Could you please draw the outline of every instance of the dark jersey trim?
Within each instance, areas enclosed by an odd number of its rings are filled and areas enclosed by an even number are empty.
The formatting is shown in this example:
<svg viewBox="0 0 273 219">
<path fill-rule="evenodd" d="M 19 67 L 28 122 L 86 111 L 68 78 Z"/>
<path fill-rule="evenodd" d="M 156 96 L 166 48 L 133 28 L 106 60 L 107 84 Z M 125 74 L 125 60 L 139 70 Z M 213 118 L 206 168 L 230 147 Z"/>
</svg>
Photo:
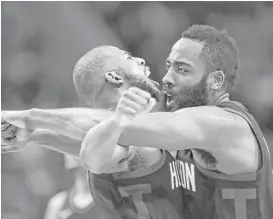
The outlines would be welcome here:
<svg viewBox="0 0 273 219">
<path fill-rule="evenodd" d="M 206 169 L 199 164 L 198 164 L 196 160 L 194 160 L 196 165 L 196 166 L 200 172 L 209 177 L 222 180 L 231 181 L 255 181 L 257 177 L 257 173 L 243 174 L 226 174 L 222 173 L 214 172 L 210 170 Z"/>
</svg>

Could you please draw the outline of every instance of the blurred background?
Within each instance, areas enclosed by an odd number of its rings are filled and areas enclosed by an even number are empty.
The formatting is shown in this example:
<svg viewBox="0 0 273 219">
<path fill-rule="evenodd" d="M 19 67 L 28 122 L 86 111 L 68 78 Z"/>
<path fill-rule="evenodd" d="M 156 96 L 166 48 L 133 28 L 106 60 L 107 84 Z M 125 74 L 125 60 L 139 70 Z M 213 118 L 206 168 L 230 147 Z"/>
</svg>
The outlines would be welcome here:
<svg viewBox="0 0 273 219">
<path fill-rule="evenodd" d="M 173 44 L 179 39 L 182 32 L 191 24 L 208 24 L 220 29 L 225 29 L 237 41 L 240 51 L 241 66 L 239 83 L 232 94 L 232 99 L 240 101 L 248 107 L 259 123 L 264 133 L 271 151 L 273 153 L 273 76 L 273 3 L 267 2 L 112 2 L 1 2 L 2 45 L 1 98 L 2 109 L 22 110 L 32 108 L 53 108 L 78 106 L 78 102 L 72 81 L 72 69 L 79 57 L 95 46 L 106 44 L 113 45 L 129 51 L 135 56 L 143 57 L 151 67 L 153 79 L 159 81 L 165 73 L 165 61 Z M 1 185 L 2 211 L 1 215 L 3 219 L 42 219 L 48 201 L 53 195 L 62 190 L 71 187 L 73 181 L 71 175 L 65 171 L 63 156 L 59 153 L 32 146 L 22 152 L 12 154 L 2 155 L 2 170 Z"/>
</svg>

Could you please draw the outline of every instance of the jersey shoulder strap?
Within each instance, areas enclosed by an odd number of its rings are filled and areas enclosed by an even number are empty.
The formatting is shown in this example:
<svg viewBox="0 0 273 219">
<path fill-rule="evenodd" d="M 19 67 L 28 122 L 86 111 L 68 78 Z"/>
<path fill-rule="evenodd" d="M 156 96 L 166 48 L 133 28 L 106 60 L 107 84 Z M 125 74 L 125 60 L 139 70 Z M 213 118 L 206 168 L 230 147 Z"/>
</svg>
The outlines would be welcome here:
<svg viewBox="0 0 273 219">
<path fill-rule="evenodd" d="M 222 101 L 218 106 L 224 109 L 229 112 L 236 114 L 240 116 L 246 120 L 250 126 L 257 140 L 260 147 L 260 149 L 262 153 L 262 166 L 264 162 L 268 162 L 271 163 L 269 148 L 268 147 L 266 141 L 260 128 L 257 122 L 254 118 L 249 112 L 246 107 L 241 104 L 241 103 L 234 101 Z"/>
</svg>

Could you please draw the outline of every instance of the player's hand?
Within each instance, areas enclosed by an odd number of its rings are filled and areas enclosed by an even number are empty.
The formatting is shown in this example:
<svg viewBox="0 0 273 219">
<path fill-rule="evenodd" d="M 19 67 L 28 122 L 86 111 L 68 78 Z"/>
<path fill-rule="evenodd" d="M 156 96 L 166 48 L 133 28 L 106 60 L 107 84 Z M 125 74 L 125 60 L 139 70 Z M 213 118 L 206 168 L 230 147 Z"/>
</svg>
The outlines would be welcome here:
<svg viewBox="0 0 273 219">
<path fill-rule="evenodd" d="M 117 106 L 115 116 L 121 125 L 124 126 L 128 125 L 136 116 L 142 113 L 148 113 L 156 104 L 156 99 L 152 98 L 150 93 L 135 87 L 132 87 L 122 95 Z"/>
<path fill-rule="evenodd" d="M 15 152 L 23 149 L 26 144 L 24 143 L 30 136 L 32 132 L 28 130 L 19 128 L 13 125 L 6 122 L 0 121 L 2 122 L 1 127 L 1 153 L 4 153 Z"/>
<path fill-rule="evenodd" d="M 11 124 L 19 128 L 25 129 L 27 128 L 26 123 L 26 115 L 27 111 L 1 111 L 1 130 L 3 130 L 3 125 L 4 127 L 6 123 Z"/>
</svg>

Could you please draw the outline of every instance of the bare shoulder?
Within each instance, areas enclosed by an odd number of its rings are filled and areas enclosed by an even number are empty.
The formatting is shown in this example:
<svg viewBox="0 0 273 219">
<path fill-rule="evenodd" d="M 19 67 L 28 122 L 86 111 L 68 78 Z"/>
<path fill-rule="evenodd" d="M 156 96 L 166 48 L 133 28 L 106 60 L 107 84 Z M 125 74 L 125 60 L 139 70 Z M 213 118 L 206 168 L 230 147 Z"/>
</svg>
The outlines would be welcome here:
<svg viewBox="0 0 273 219">
<path fill-rule="evenodd" d="M 219 145 L 224 140 L 227 142 L 240 140 L 245 137 L 248 138 L 252 137 L 251 138 L 255 137 L 250 126 L 246 120 L 241 116 L 231 112 L 225 110 L 219 107 L 207 107 L 204 112 L 208 112 L 209 115 L 212 123 L 215 124 L 218 129 L 217 142 Z M 231 144 L 231 146 L 236 146 L 236 144 Z"/>
<path fill-rule="evenodd" d="M 209 135 L 206 141 L 208 145 L 204 146 L 217 160 L 217 169 L 222 172 L 227 174 L 248 173 L 257 171 L 259 164 L 259 147 L 255 136 L 250 125 L 248 123 L 243 117 L 216 106 L 203 106 L 201 107 L 196 107 L 183 110 L 181 112 L 186 112 L 192 115 L 191 118 L 195 118 L 199 126 L 205 132 L 200 132 L 199 134 Z"/>
<path fill-rule="evenodd" d="M 214 119 L 217 121 L 221 121 L 225 120 L 227 122 L 232 122 L 237 119 L 238 116 L 225 110 L 222 108 L 215 106 L 196 106 L 198 107 L 194 107 L 182 109 L 175 112 L 175 114 L 181 114 L 181 113 L 185 114 L 194 115 L 198 118 L 205 118 L 203 119 L 209 118 Z"/>
<path fill-rule="evenodd" d="M 241 117 L 233 113 L 227 111 L 219 107 L 215 106 L 202 106 L 198 107 L 195 107 L 183 109 L 176 112 L 177 115 L 182 114 L 184 115 L 183 118 L 188 118 L 194 121 L 194 123 L 188 123 L 191 124 L 195 124 L 201 130 L 199 134 L 205 135 L 208 143 L 214 144 L 218 148 L 221 143 L 225 138 L 229 138 L 239 136 L 248 132 L 249 127 L 246 121 Z M 199 131 L 196 128 L 195 131 Z"/>
<path fill-rule="evenodd" d="M 224 123 L 218 133 L 216 140 L 219 150 L 218 156 L 219 166 L 222 171 L 229 174 L 248 173 L 252 173 L 256 172 L 259 166 L 259 160 L 260 152 L 258 143 L 254 133 L 251 127 L 247 121 L 242 117 L 236 114 L 227 111 L 221 108 L 225 117 Z"/>
<path fill-rule="evenodd" d="M 189 118 L 195 122 L 200 127 L 205 129 L 203 130 L 208 130 L 208 131 L 212 130 L 215 131 L 223 129 L 230 129 L 231 132 L 236 130 L 236 128 L 244 128 L 246 127 L 246 123 L 243 118 L 233 113 L 227 111 L 219 107 L 215 106 L 201 106 L 199 107 L 195 107 L 183 109 L 176 112 L 176 113 L 179 118 L 179 114 L 183 114 L 183 118 Z"/>
</svg>

